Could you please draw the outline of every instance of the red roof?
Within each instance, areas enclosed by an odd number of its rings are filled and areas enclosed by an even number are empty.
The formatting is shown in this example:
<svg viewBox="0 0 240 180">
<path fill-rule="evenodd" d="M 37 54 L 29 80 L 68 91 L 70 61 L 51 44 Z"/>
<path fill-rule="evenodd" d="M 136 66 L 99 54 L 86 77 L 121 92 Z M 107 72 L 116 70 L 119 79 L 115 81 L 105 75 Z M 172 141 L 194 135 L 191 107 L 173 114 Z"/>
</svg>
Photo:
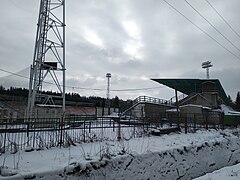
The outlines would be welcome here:
<svg viewBox="0 0 240 180">
<path fill-rule="evenodd" d="M 70 106 L 66 106 L 66 114 L 75 115 L 95 115 L 96 113 L 96 108 L 94 107 L 82 107 Z"/>
</svg>

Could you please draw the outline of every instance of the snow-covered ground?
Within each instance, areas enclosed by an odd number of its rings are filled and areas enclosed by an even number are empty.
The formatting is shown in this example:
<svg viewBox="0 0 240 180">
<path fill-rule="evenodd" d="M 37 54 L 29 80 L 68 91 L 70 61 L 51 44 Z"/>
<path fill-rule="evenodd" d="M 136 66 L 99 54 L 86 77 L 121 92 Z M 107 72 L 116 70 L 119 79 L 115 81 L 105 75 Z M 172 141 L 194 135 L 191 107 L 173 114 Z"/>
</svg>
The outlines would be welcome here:
<svg viewBox="0 0 240 180">
<path fill-rule="evenodd" d="M 110 141 L 76 144 L 77 145 L 64 148 L 54 148 L 37 151 L 35 150 L 30 152 L 20 151 L 14 154 L 6 153 L 0 155 L 0 179 L 28 179 L 26 178 L 46 179 L 124 179 L 192 179 L 221 168 L 223 167 L 240 163 L 240 142 L 239 137 L 240 133 L 240 129 L 228 129 L 224 130 L 200 130 L 195 133 L 190 133 L 186 134 L 182 133 L 158 136 L 152 136 L 121 141 Z M 239 177 L 240 165 L 227 168 L 221 170 L 226 178 L 227 179 Z M 219 171 L 212 173 L 198 179 L 218 179 Z"/>
<path fill-rule="evenodd" d="M 236 164 L 238 165 L 228 166 L 230 167 L 225 167 L 219 170 L 217 170 L 212 173 L 208 173 L 205 175 L 195 179 L 196 180 L 239 180 L 240 178 L 240 164 Z"/>
</svg>

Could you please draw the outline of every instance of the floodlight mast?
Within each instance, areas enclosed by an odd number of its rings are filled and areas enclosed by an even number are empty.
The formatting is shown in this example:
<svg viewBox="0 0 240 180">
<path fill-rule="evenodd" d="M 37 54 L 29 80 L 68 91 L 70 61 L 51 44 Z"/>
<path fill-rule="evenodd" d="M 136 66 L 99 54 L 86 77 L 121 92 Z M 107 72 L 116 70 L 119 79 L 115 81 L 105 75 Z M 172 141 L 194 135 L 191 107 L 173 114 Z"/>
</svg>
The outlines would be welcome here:
<svg viewBox="0 0 240 180">
<path fill-rule="evenodd" d="M 213 66 L 210 61 L 206 61 L 202 63 L 202 68 L 205 69 L 206 69 L 206 77 L 208 80 L 210 76 L 209 75 L 209 68 Z"/>
<path fill-rule="evenodd" d="M 107 73 L 106 75 L 107 79 L 107 88 L 106 99 L 107 97 L 106 102 L 106 106 L 108 109 L 108 116 L 110 113 L 110 83 L 111 73 Z"/>
<path fill-rule="evenodd" d="M 30 118 L 34 117 L 34 107 L 36 103 L 48 105 L 47 104 L 55 105 L 56 99 L 61 99 L 62 103 L 62 108 L 63 114 L 65 111 L 65 51 L 65 0 L 41 0 L 40 4 L 35 45 L 34 51 L 33 62 L 31 66 L 30 75 L 29 87 L 28 104 L 26 114 L 26 118 L 30 119 Z M 42 93 L 43 90 L 46 90 L 47 85 L 54 85 L 58 95 L 47 95 Z"/>
</svg>

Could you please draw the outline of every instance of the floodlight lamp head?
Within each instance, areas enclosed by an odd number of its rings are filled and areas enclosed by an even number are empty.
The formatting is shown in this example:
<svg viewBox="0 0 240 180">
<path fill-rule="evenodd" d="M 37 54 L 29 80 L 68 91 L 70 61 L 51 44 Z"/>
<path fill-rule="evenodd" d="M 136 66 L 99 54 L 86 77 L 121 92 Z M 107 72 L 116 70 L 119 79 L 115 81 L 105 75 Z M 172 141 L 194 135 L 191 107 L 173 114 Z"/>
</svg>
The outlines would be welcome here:
<svg viewBox="0 0 240 180">
<path fill-rule="evenodd" d="M 107 73 L 106 76 L 108 78 L 112 77 L 111 76 L 111 73 Z"/>
<path fill-rule="evenodd" d="M 203 69 L 208 68 L 213 66 L 210 61 L 206 61 L 202 63 L 202 67 Z"/>
</svg>

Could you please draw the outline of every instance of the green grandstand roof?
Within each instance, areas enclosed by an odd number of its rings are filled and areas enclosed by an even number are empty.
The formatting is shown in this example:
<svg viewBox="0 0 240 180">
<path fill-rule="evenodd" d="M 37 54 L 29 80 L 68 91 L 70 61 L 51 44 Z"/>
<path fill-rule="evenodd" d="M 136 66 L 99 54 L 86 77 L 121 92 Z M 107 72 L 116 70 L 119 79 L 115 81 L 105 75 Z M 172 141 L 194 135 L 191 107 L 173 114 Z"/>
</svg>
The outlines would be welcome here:
<svg viewBox="0 0 240 180">
<path fill-rule="evenodd" d="M 219 94 L 219 96 L 224 102 L 228 102 L 228 99 L 226 94 L 219 80 L 217 79 L 150 79 L 152 80 L 167 86 L 171 88 L 175 89 L 187 95 L 189 95 L 192 93 L 201 93 L 202 91 L 202 83 L 210 81 L 215 83 Z"/>
</svg>

